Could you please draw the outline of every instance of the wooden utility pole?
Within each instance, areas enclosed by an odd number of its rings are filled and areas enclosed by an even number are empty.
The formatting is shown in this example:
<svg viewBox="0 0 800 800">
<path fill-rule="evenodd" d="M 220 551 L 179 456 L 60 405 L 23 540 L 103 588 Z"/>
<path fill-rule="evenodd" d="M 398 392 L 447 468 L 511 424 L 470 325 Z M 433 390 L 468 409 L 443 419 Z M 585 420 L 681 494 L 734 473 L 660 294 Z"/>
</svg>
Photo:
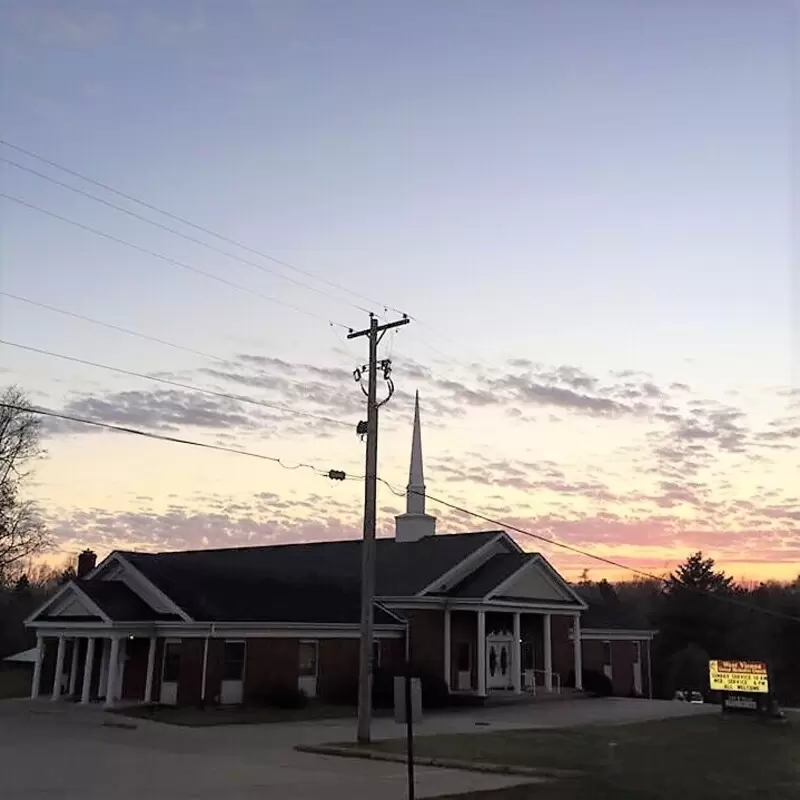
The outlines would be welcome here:
<svg viewBox="0 0 800 800">
<path fill-rule="evenodd" d="M 390 388 L 390 395 L 379 404 L 377 400 L 378 346 L 386 331 L 409 323 L 408 317 L 380 325 L 374 314 L 370 314 L 370 328 L 358 331 L 350 331 L 347 338 L 352 339 L 367 336 L 369 344 L 369 361 L 365 368 L 369 379 L 365 393 L 367 398 L 365 493 L 364 510 L 362 556 L 358 710 L 357 739 L 359 744 L 368 744 L 371 739 L 373 623 L 373 609 L 375 589 L 375 558 L 378 428 L 378 410 L 391 396 L 393 389 L 390 376 L 390 362 L 386 360 L 380 363 Z M 361 381 L 361 369 L 355 372 L 356 380 Z"/>
</svg>

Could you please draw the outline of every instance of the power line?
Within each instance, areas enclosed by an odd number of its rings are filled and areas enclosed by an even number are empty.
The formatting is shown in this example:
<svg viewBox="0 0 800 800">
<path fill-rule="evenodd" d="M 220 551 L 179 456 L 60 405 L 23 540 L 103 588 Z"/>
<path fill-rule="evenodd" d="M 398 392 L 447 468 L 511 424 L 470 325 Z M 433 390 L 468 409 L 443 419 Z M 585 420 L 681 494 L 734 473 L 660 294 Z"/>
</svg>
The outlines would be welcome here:
<svg viewBox="0 0 800 800">
<path fill-rule="evenodd" d="M 174 259 L 155 251 L 120 238 L 72 219 L 48 210 L 15 196 L 0 191 L 1 197 L 51 217 L 108 240 L 125 246 L 160 260 L 173 266 L 190 271 L 266 301 L 277 304 L 304 315 L 337 325 L 348 330 L 351 326 L 335 322 L 325 317 L 269 295 L 249 288 L 223 277 L 199 268 L 185 262 Z"/>
<path fill-rule="evenodd" d="M 224 358 L 153 336 L 77 313 L 5 291 L 0 290 L 0 295 L 36 307 L 93 324 L 112 330 L 123 333 L 145 340 L 154 342 L 171 348 L 227 364 L 229 360 Z"/>
<path fill-rule="evenodd" d="M 450 509 L 466 515 L 471 516 L 493 525 L 571 552 L 615 568 L 630 572 L 658 583 L 669 583 L 668 579 L 568 544 L 496 519 L 427 493 L 409 489 L 401 491 L 379 476 L 378 480 L 397 496 L 406 496 L 406 491 L 416 494 Z M 800 618 L 751 604 L 732 597 L 720 595 L 694 587 L 683 585 L 686 589 L 750 611 L 754 611 L 778 618 L 800 623 Z"/>
<path fill-rule="evenodd" d="M 318 420 L 343 427 L 352 428 L 352 424 L 325 416 L 262 401 L 250 397 L 232 394 L 195 386 L 166 378 L 91 361 L 77 357 L 58 353 L 6 340 L 0 338 L 0 344 L 88 366 L 109 371 L 128 376 L 140 378 L 187 390 L 244 403 L 268 408 L 286 413 Z"/>
<path fill-rule="evenodd" d="M 0 403 L 0 408 L 26 413 L 30 413 L 108 430 L 135 435 L 152 439 L 191 446 L 259 459 L 275 463 L 287 470 L 296 470 L 302 468 L 309 469 L 318 474 L 337 480 L 341 480 L 341 471 L 337 470 L 326 471 L 313 465 L 302 463 L 291 466 L 283 462 L 280 458 L 229 447 L 171 436 L 89 419 L 73 415 L 57 412 L 39 407 L 20 406 L 12 404 Z"/>
<path fill-rule="evenodd" d="M 75 170 L 71 169 L 20 146 L 0 138 L 0 144 L 22 153 L 54 168 L 80 179 L 173 220 L 225 242 L 298 273 L 362 300 L 377 307 L 386 305 L 329 280 L 315 275 L 311 272 L 264 252 L 248 246 L 239 241 L 193 222 L 182 216 L 172 213 L 101 182 Z M 402 311 L 386 306 L 397 313 L 402 314 Z"/>
<path fill-rule="evenodd" d="M 244 264 L 251 266 L 261 271 L 328 298 L 345 303 L 362 312 L 369 313 L 368 309 L 337 297 L 316 287 L 282 274 L 263 265 L 217 247 L 207 242 L 184 233 L 172 227 L 165 225 L 101 197 L 71 185 L 7 158 L 0 156 L 0 161 L 21 170 L 99 203 L 189 241 Z"/>
</svg>

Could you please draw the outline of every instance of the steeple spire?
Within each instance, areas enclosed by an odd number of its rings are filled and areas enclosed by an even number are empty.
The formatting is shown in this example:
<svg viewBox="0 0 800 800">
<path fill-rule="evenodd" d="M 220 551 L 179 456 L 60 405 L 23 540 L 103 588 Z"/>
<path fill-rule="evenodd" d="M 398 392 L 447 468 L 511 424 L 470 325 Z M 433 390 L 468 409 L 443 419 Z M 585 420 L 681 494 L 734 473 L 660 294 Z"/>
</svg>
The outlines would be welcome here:
<svg viewBox="0 0 800 800">
<path fill-rule="evenodd" d="M 397 541 L 413 542 L 425 537 L 435 534 L 436 518 L 426 513 L 426 504 L 421 435 L 419 392 L 417 391 L 415 397 L 415 403 L 409 478 L 406 495 L 406 512 L 396 517 L 396 532 L 395 537 Z"/>
<path fill-rule="evenodd" d="M 419 392 L 417 391 L 415 397 L 415 404 L 412 439 L 412 444 L 409 475 L 406 498 L 406 513 L 425 514 L 425 489 L 423 465 L 419 400 Z"/>
</svg>

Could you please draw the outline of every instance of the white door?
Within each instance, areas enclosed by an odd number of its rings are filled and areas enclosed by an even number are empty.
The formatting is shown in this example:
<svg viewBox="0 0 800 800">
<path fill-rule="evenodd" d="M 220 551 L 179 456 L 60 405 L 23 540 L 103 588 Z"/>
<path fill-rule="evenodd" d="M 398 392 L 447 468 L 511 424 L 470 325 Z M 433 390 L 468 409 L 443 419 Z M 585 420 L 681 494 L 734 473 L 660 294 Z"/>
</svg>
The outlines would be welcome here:
<svg viewBox="0 0 800 800">
<path fill-rule="evenodd" d="M 470 642 L 458 642 L 456 652 L 457 691 L 470 691 L 472 688 L 472 647 Z"/>
<path fill-rule="evenodd" d="M 318 669 L 318 641 L 301 641 L 299 644 L 298 667 L 298 689 L 304 692 L 308 698 L 315 698 L 317 693 Z"/>
<path fill-rule="evenodd" d="M 178 683 L 180 671 L 180 656 L 181 644 L 180 640 L 165 640 L 162 664 L 162 672 L 160 698 L 160 703 L 164 705 L 176 705 L 178 696 Z"/>
<path fill-rule="evenodd" d="M 487 689 L 509 689 L 513 686 L 511 670 L 512 666 L 511 650 L 512 642 L 512 636 L 489 636 L 486 641 L 487 655 L 486 653 Z"/>
<path fill-rule="evenodd" d="M 603 672 L 606 677 L 613 682 L 612 653 L 612 646 L 610 641 L 604 641 L 603 646 L 604 657 Z"/>
<path fill-rule="evenodd" d="M 246 655 L 246 645 L 244 640 L 226 640 L 223 646 L 223 671 L 220 692 L 220 703 L 224 705 L 233 705 L 242 703 L 243 697 L 243 689 Z"/>
<path fill-rule="evenodd" d="M 634 693 L 637 695 L 642 695 L 642 674 L 641 651 L 641 642 L 636 641 L 634 644 L 635 649 L 633 667 L 633 675 Z"/>
</svg>

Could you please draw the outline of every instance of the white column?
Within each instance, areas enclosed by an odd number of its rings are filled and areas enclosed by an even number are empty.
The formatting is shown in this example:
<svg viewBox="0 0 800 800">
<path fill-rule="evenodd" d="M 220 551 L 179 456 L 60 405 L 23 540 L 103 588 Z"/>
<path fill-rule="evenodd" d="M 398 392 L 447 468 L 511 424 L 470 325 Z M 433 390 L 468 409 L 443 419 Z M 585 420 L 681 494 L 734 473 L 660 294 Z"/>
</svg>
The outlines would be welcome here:
<svg viewBox="0 0 800 800">
<path fill-rule="evenodd" d="M 44 637 L 38 634 L 36 646 L 37 652 L 34 667 L 31 690 L 31 699 L 37 699 L 39 695 L 40 691 L 42 664 L 44 659 L 45 649 Z"/>
<path fill-rule="evenodd" d="M 104 637 L 102 646 L 98 694 L 99 697 L 105 698 L 107 694 L 109 671 L 110 639 Z"/>
<path fill-rule="evenodd" d="M 543 649 L 545 677 L 545 688 L 548 692 L 552 691 L 553 685 L 552 654 L 552 648 L 551 615 L 548 613 L 543 616 Z"/>
<path fill-rule="evenodd" d="M 81 701 L 82 704 L 88 704 L 90 700 L 95 644 L 95 638 L 92 637 L 87 639 L 87 647 L 85 657 L 83 680 L 82 686 Z"/>
<path fill-rule="evenodd" d="M 74 696 L 76 691 L 77 682 L 79 647 L 79 638 L 73 638 L 72 643 L 72 652 L 70 672 L 68 695 Z"/>
<path fill-rule="evenodd" d="M 55 701 L 58 700 L 61 694 L 66 640 L 63 635 L 58 635 L 58 646 L 51 700 Z"/>
<path fill-rule="evenodd" d="M 573 636 L 574 658 L 575 686 L 576 690 L 582 690 L 582 657 L 580 627 L 580 614 L 576 613 L 573 617 Z"/>
<path fill-rule="evenodd" d="M 105 701 L 106 708 L 113 705 L 117 689 L 117 684 L 119 669 L 120 638 L 116 636 L 111 638 L 110 652 L 108 670 L 108 677 Z"/>
<path fill-rule="evenodd" d="M 513 617 L 513 638 L 511 655 L 512 677 L 512 686 L 514 693 L 518 694 L 522 692 L 521 675 L 521 616 L 520 612 L 514 612 Z"/>
<path fill-rule="evenodd" d="M 477 612 L 477 690 L 479 696 L 486 696 L 486 639 L 485 612 L 481 610 Z"/>
<path fill-rule="evenodd" d="M 451 636 L 451 611 L 447 607 L 444 612 L 444 677 L 448 690 L 451 688 L 451 657 L 452 653 Z"/>
<path fill-rule="evenodd" d="M 647 641 L 646 653 L 647 651 L 647 669 L 648 691 L 648 698 L 653 699 L 652 671 L 651 668 L 651 641 L 649 638 Z"/>
<path fill-rule="evenodd" d="M 152 700 L 152 694 L 154 677 L 154 673 L 156 649 L 156 637 L 151 637 L 149 641 L 149 645 L 147 667 L 144 703 L 150 703 Z"/>
</svg>

